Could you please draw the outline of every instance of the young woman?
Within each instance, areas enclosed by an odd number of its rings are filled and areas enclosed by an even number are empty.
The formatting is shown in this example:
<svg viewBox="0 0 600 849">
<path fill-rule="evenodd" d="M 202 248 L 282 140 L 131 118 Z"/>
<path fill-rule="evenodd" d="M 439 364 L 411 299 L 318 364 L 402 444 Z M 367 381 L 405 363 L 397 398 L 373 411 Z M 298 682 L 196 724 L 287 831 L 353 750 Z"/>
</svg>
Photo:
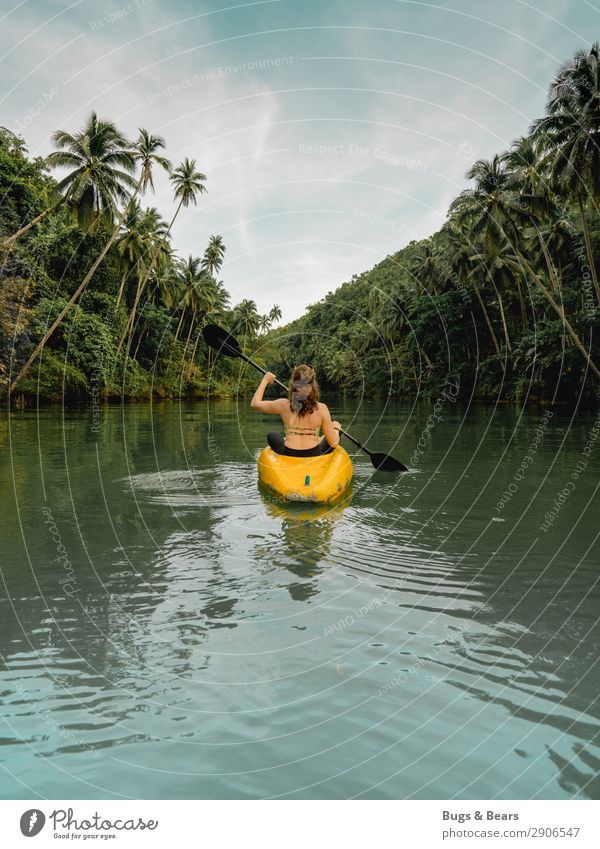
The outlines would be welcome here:
<svg viewBox="0 0 600 849">
<path fill-rule="evenodd" d="M 264 376 L 251 401 L 252 408 L 264 413 L 280 415 L 284 425 L 285 436 L 275 431 L 267 435 L 268 444 L 276 453 L 300 457 L 315 456 L 331 452 L 339 442 L 340 423 L 332 420 L 327 406 L 319 401 L 319 389 L 313 367 L 306 365 L 299 365 L 294 368 L 289 385 L 288 398 L 282 398 L 272 401 L 264 401 L 263 397 L 267 386 L 275 381 L 275 375 L 269 372 Z M 320 429 L 324 432 L 324 438 L 320 438 Z"/>
</svg>

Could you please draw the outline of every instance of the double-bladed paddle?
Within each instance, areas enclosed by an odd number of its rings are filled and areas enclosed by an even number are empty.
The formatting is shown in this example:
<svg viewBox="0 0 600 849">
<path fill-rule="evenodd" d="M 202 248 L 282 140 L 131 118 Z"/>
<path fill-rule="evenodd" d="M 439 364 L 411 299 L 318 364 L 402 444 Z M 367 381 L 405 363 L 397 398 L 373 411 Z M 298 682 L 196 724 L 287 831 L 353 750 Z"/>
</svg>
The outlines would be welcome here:
<svg viewBox="0 0 600 849">
<path fill-rule="evenodd" d="M 237 340 L 224 329 L 214 324 L 206 324 L 202 331 L 204 339 L 208 345 L 224 356 L 242 359 L 265 375 L 268 371 L 261 367 L 242 351 Z M 372 452 L 361 443 L 341 428 L 339 432 L 370 457 L 372 464 L 376 470 L 390 472 L 407 472 L 407 467 L 392 456 L 379 452 Z M 276 383 L 287 392 L 289 388 L 276 378 Z"/>
</svg>

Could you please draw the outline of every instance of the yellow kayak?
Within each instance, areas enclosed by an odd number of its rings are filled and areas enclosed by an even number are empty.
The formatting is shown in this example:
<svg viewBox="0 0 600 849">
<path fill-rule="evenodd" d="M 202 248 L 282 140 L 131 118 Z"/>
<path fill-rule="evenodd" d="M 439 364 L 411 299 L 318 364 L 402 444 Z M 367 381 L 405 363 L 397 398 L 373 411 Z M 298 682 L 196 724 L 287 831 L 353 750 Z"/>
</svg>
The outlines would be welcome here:
<svg viewBox="0 0 600 849">
<path fill-rule="evenodd" d="M 260 481 L 279 497 L 289 501 L 306 501 L 320 503 L 331 503 L 341 495 L 350 485 L 353 474 L 353 467 L 349 455 L 341 446 L 337 446 L 334 451 L 328 454 L 314 457 L 293 457 L 277 454 L 269 446 L 263 449 L 258 460 L 258 471 Z"/>
</svg>

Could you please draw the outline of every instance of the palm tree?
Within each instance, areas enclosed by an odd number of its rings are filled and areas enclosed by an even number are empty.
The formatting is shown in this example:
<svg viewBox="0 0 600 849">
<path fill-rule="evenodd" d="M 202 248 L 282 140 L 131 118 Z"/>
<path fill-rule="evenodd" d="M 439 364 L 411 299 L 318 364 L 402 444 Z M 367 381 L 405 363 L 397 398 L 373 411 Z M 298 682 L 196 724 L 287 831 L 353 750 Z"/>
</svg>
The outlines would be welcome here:
<svg viewBox="0 0 600 849">
<path fill-rule="evenodd" d="M 401 338 L 402 332 L 406 327 L 410 327 L 410 323 L 408 318 L 409 304 L 416 296 L 416 290 L 412 280 L 408 283 L 396 283 L 389 293 L 381 289 L 374 289 L 369 294 L 369 303 L 373 311 L 373 323 L 374 327 L 373 338 L 376 339 L 378 333 L 383 340 L 391 345 L 393 351 L 396 342 Z M 421 352 L 428 368 L 433 369 L 433 365 L 425 349 L 422 345 L 417 344 L 420 356 Z M 416 384 L 418 381 L 413 356 L 410 354 Z"/>
<path fill-rule="evenodd" d="M 271 309 L 269 313 L 269 317 L 271 325 L 279 322 L 282 317 L 282 313 L 281 308 L 276 303 Z"/>
<path fill-rule="evenodd" d="M 195 361 L 197 349 L 201 336 L 201 329 L 208 321 L 217 322 L 223 319 L 229 300 L 229 296 L 222 282 L 216 280 L 205 272 L 202 272 L 198 287 L 199 315 L 196 320 L 196 337 L 189 364 L 188 377 L 191 375 Z"/>
<path fill-rule="evenodd" d="M 190 340 L 196 323 L 197 314 L 201 304 L 201 284 L 206 273 L 202 271 L 200 258 L 189 255 L 187 261 L 181 265 L 182 280 L 184 285 L 183 306 L 182 312 L 174 340 L 177 341 L 185 319 L 189 312 L 189 325 L 181 362 L 185 362 Z"/>
<path fill-rule="evenodd" d="M 600 377 L 599 371 L 572 325 L 568 320 L 563 307 L 557 303 L 539 275 L 533 270 L 520 245 L 524 222 L 531 223 L 532 219 L 512 187 L 512 179 L 503 156 L 497 155 L 490 161 L 478 160 L 466 175 L 475 181 L 474 188 L 464 190 L 451 205 L 450 210 L 460 223 L 468 223 L 471 236 L 482 236 L 485 253 L 491 256 L 501 248 L 504 242 L 508 241 L 528 278 L 535 283 L 553 309 L 559 316 L 570 337 L 594 373 Z"/>
<path fill-rule="evenodd" d="M 212 288 L 210 301 L 204 315 L 205 322 L 226 323 L 226 316 L 229 306 L 230 297 L 222 282 L 212 279 Z M 213 354 L 213 349 L 208 347 L 208 366 L 210 370 Z M 191 363 L 194 363 L 197 346 L 200 337 L 198 334 L 192 357 Z"/>
<path fill-rule="evenodd" d="M 188 333 L 186 340 L 182 357 L 182 362 L 185 363 L 188 348 L 193 332 L 197 330 L 197 334 L 190 363 L 190 373 L 195 356 L 200 335 L 199 331 L 201 326 L 199 322 L 199 318 L 209 312 L 212 306 L 212 285 L 214 281 L 205 271 L 201 270 L 193 282 L 190 288 L 189 301 L 191 308 L 191 316 Z"/>
<path fill-rule="evenodd" d="M 509 288 L 514 283 L 518 282 L 518 278 L 522 273 L 522 268 L 516 256 L 510 252 L 509 246 L 507 242 L 490 252 L 475 253 L 470 259 L 474 266 L 471 272 L 472 278 L 488 278 L 494 288 L 496 295 L 506 343 L 508 350 L 512 350 L 502 295 L 502 288 Z"/>
<path fill-rule="evenodd" d="M 222 321 L 229 307 L 230 296 L 222 281 L 215 281 L 210 317 L 215 321 Z"/>
<path fill-rule="evenodd" d="M 135 328 L 135 320 L 142 294 L 150 277 L 150 273 L 155 274 L 162 273 L 171 260 L 171 249 L 167 225 L 155 207 L 146 209 L 141 215 L 138 224 L 138 232 L 134 234 L 136 257 L 134 267 L 137 273 L 137 285 L 134 299 L 125 328 L 117 346 L 116 353 L 118 354 L 128 333 L 131 341 Z M 147 259 L 152 258 L 152 270 L 148 266 Z"/>
<path fill-rule="evenodd" d="M 563 194 L 576 200 L 579 209 L 588 260 L 597 297 L 600 304 L 600 290 L 585 210 L 585 206 L 588 196 L 597 201 L 600 197 L 600 45 L 596 41 L 588 52 L 580 50 L 560 68 L 551 86 L 546 106 L 546 116 L 535 121 L 532 126 L 532 133 L 540 142 L 546 152 L 550 168 L 550 176 L 554 184 Z"/>
<path fill-rule="evenodd" d="M 572 226 L 569 220 L 560 214 L 559 210 L 554 210 L 524 233 L 531 243 L 531 251 L 537 268 L 543 258 L 556 291 L 559 296 L 562 290 L 562 272 L 564 267 L 569 261 L 572 249 Z"/>
<path fill-rule="evenodd" d="M 212 276 L 221 269 L 226 248 L 220 235 L 211 236 L 202 261 L 202 267 Z"/>
<path fill-rule="evenodd" d="M 143 195 L 150 188 L 154 193 L 154 184 L 153 180 L 154 166 L 158 165 L 160 167 L 169 174 L 171 173 L 171 162 L 166 158 L 161 155 L 158 151 L 165 148 L 165 143 L 162 137 L 152 135 L 143 128 L 139 128 L 139 136 L 133 154 L 135 161 L 140 165 L 140 176 L 138 189 Z"/>
<path fill-rule="evenodd" d="M 140 175 L 136 192 L 136 196 L 140 193 L 144 194 L 149 187 L 154 193 L 153 168 L 156 164 L 169 173 L 172 165 L 169 160 L 161 155 L 158 151 L 166 146 L 161 137 L 151 135 L 146 129 L 140 128 L 137 142 L 133 151 L 133 157 L 140 167 Z M 129 266 L 126 275 L 134 268 L 142 267 L 146 258 L 142 250 L 143 242 L 141 231 L 143 227 L 143 222 L 148 223 L 148 218 L 144 219 L 140 204 L 133 198 L 126 210 L 123 225 L 123 231 L 117 240 L 119 255 L 126 258 L 126 262 Z M 126 274 L 122 279 L 117 299 L 117 307 L 122 297 Z"/>
<path fill-rule="evenodd" d="M 522 219 L 523 211 L 518 195 L 513 189 L 512 176 L 506 164 L 505 155 L 496 154 L 490 161 L 482 159 L 476 161 L 466 174 L 467 178 L 475 182 L 475 187 L 463 190 L 450 206 L 450 215 L 455 217 L 459 225 L 467 225 L 473 241 L 482 236 L 485 250 L 491 253 L 494 248 L 499 248 L 506 238 L 518 232 L 518 222 Z"/>
<path fill-rule="evenodd" d="M 245 299 L 233 308 L 233 317 L 234 331 L 248 338 L 252 338 L 256 336 L 260 323 L 260 317 L 257 311 L 256 303 L 253 300 Z"/>
<path fill-rule="evenodd" d="M 207 176 L 196 170 L 196 159 L 190 160 L 186 158 L 181 165 L 172 171 L 170 179 L 174 187 L 174 198 L 178 203 L 174 214 L 167 228 L 166 236 L 170 236 L 171 230 L 182 207 L 187 207 L 192 203 L 197 205 L 197 195 L 206 192 L 204 184 Z M 131 339 L 135 330 L 132 324 L 135 315 L 131 315 L 117 347 L 117 355 L 120 350 L 125 339 L 129 333 Z M 158 255 L 153 255 L 146 273 L 148 277 L 154 273 L 155 267 L 158 260 Z M 147 280 L 143 279 L 139 288 L 141 295 Z"/>
<path fill-rule="evenodd" d="M 121 232 L 116 241 L 116 247 L 120 260 L 122 275 L 116 302 L 118 308 L 123 296 L 127 280 L 133 272 L 140 269 L 143 265 L 145 258 L 145 245 L 142 230 L 143 215 L 141 207 L 138 201 L 133 201 L 128 204 L 125 218 L 122 224 Z"/>
<path fill-rule="evenodd" d="M 549 191 L 549 186 L 547 180 L 547 170 L 541 154 L 540 143 L 533 135 L 520 137 L 512 143 L 510 150 L 503 155 L 502 159 L 508 173 L 508 185 L 519 193 L 521 197 L 545 196 Z"/>
<path fill-rule="evenodd" d="M 80 225 L 85 229 L 98 220 L 103 212 L 111 222 L 118 204 L 126 202 L 128 190 L 135 189 L 135 182 L 132 176 L 135 161 L 131 149 L 131 145 L 112 122 L 98 119 L 96 113 L 92 112 L 83 130 L 73 135 L 61 130 L 55 132 L 51 138 L 58 149 L 50 154 L 45 161 L 50 167 L 68 169 L 68 174 L 55 186 L 56 200 L 28 223 L 4 240 L 3 246 L 8 246 L 67 201 L 77 210 Z"/>
<path fill-rule="evenodd" d="M 234 333 L 238 333 L 248 339 L 252 339 L 256 336 L 259 327 L 260 319 L 255 302 L 250 299 L 245 299 L 233 308 L 231 318 Z M 243 368 L 243 361 L 240 360 L 238 375 L 238 381 L 241 377 Z"/>
<path fill-rule="evenodd" d="M 440 264 L 438 254 L 431 239 L 428 239 L 420 244 L 411 264 L 410 271 L 416 281 L 420 284 L 424 291 L 432 291 L 434 295 L 438 294 L 438 286 L 441 276 Z"/>
<path fill-rule="evenodd" d="M 170 311 L 178 310 L 181 306 L 184 295 L 184 287 L 179 262 L 175 260 L 169 262 L 157 280 L 160 300 L 165 307 Z"/>
<path fill-rule="evenodd" d="M 54 140 L 60 147 L 69 148 L 50 155 L 55 163 L 68 167 L 79 161 L 79 169 L 69 175 L 58 186 L 72 192 L 73 199 L 84 220 L 88 218 L 91 210 L 95 209 L 98 218 L 102 213 L 105 220 L 113 221 L 119 200 L 125 204 L 105 245 L 80 284 L 10 385 L 10 392 L 31 366 L 65 316 L 85 290 L 99 266 L 117 238 L 128 211 L 130 202 L 135 202 L 143 188 L 152 183 L 150 174 L 153 162 L 165 168 L 167 161 L 155 151 L 164 146 L 163 140 L 140 129 L 140 137 L 131 150 L 127 148 L 128 143 L 111 122 L 100 122 L 93 112 L 86 129 L 90 134 L 88 139 L 83 133 L 72 136 L 62 131 L 55 133 Z M 131 176 L 137 162 L 141 165 L 141 172 L 137 182 Z M 134 188 L 133 194 L 128 196 L 125 188 Z M 84 168 L 85 162 L 89 162 L 90 168 Z"/>
<path fill-rule="evenodd" d="M 174 169 L 171 175 L 171 181 L 174 187 L 174 199 L 179 201 L 175 212 L 168 228 L 170 232 L 182 206 L 187 208 L 192 203 L 197 205 L 197 195 L 207 192 L 207 188 L 203 185 L 206 180 L 206 176 L 202 173 L 196 170 L 196 160 L 186 158 L 181 165 Z"/>
<path fill-rule="evenodd" d="M 141 186 L 141 181 L 135 182 L 131 174 L 135 169 L 135 156 L 128 143 L 111 122 L 99 121 L 93 112 L 84 131 L 73 136 L 63 131 L 54 134 L 54 141 L 62 149 L 51 154 L 48 159 L 50 164 L 74 169 L 58 184 L 58 191 L 65 191 L 77 209 L 80 222 L 87 222 L 93 227 L 101 217 L 107 222 L 113 222 L 119 201 L 125 204 L 110 237 L 82 281 L 36 347 L 9 387 L 11 391 L 31 366 L 67 313 L 78 300 L 117 237 L 127 211 L 127 201 L 135 198 Z M 133 188 L 134 192 L 131 198 L 127 194 L 127 188 Z"/>
<path fill-rule="evenodd" d="M 464 286 L 471 285 L 478 301 L 497 354 L 500 354 L 500 347 L 488 312 L 477 281 L 477 277 L 473 273 L 472 259 L 474 249 L 467 231 L 455 220 L 451 219 L 445 230 L 448 248 L 448 270 L 450 275 L 454 275 Z"/>
<path fill-rule="evenodd" d="M 269 314 L 264 314 L 259 316 L 258 329 L 259 333 L 267 333 L 270 328 L 271 324 L 271 320 Z"/>
</svg>

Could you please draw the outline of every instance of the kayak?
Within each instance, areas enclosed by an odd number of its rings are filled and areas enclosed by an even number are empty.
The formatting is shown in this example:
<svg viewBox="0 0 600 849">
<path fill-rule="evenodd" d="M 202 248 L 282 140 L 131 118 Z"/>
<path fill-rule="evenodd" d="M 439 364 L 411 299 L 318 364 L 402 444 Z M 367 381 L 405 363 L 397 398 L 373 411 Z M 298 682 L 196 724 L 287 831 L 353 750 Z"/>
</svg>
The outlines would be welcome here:
<svg viewBox="0 0 600 849">
<path fill-rule="evenodd" d="M 337 446 L 331 453 L 313 457 L 296 457 L 277 454 L 269 446 L 263 449 L 258 460 L 258 472 L 260 481 L 274 493 L 285 500 L 292 501 L 323 503 L 331 503 L 341 495 L 350 485 L 353 474 L 353 467 L 350 457 L 341 446 Z"/>
</svg>

